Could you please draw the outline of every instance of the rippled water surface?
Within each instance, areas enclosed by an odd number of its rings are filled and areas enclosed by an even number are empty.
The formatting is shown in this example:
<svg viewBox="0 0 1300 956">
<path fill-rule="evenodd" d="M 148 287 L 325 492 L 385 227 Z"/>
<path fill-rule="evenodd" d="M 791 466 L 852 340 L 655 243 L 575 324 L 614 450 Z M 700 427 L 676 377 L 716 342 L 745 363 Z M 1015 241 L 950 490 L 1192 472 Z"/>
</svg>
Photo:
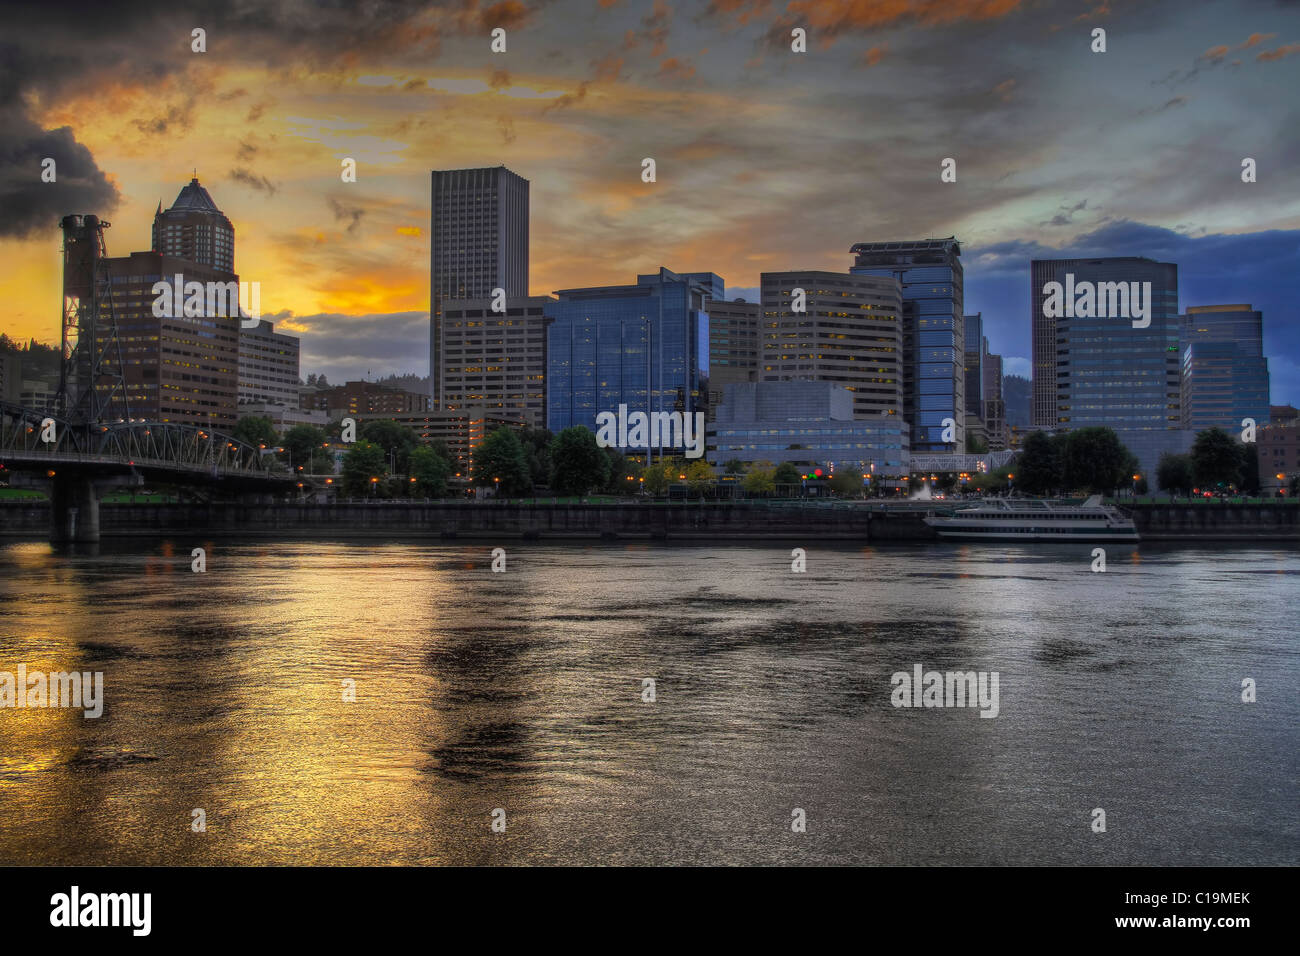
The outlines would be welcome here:
<svg viewBox="0 0 1300 956">
<path fill-rule="evenodd" d="M 1292 549 L 1108 547 L 1108 572 L 1091 573 L 1090 545 L 808 547 L 808 572 L 791 573 L 789 546 L 509 545 L 506 573 L 490 572 L 490 544 L 207 542 L 207 573 L 190 572 L 190 541 L 136 541 L 61 553 L 42 542 L 0 542 L 0 671 L 102 670 L 107 704 L 98 721 L 60 709 L 0 709 L 0 863 L 1052 863 L 1297 863 L 1300 859 L 1300 803 L 1297 799 L 1299 551 Z M 928 669 L 998 671 L 1000 716 L 983 720 L 974 709 L 899 709 L 890 705 L 890 675 L 919 663 Z M 1258 702 L 1242 703 L 1242 678 L 1258 682 Z M 806 810 L 807 833 L 791 832 L 792 809 Z M 191 832 L 193 809 L 206 810 L 207 833 Z M 1106 833 L 1090 830 L 1093 808 L 1106 810 Z M 506 811 L 506 833 L 490 831 L 493 809 Z M 643 678 L 654 678 L 656 701 L 642 701 Z M 343 681 L 355 680 L 355 703 L 343 701 Z"/>
</svg>

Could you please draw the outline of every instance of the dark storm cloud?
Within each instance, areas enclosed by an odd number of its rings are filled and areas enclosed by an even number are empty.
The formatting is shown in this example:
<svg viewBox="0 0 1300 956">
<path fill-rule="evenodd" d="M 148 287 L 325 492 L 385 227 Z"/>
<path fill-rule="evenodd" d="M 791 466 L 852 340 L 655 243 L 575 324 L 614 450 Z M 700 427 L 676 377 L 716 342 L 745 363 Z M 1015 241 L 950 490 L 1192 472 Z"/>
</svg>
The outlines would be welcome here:
<svg viewBox="0 0 1300 956">
<path fill-rule="evenodd" d="M 62 216 L 90 211 L 105 215 L 115 209 L 120 199 L 117 189 L 97 166 L 89 150 L 77 140 L 69 127 L 45 130 L 13 108 L 0 109 L 0 180 L 0 238 L 25 238 L 53 234 Z M 55 162 L 55 182 L 42 182 L 42 161 L 51 157 Z"/>
<path fill-rule="evenodd" d="M 0 42 L 0 199 L 6 214 L 0 218 L 0 236 L 27 236 L 54 230 L 61 215 L 88 212 L 105 213 L 117 206 L 118 193 L 87 147 L 77 142 L 75 126 L 46 131 L 31 111 L 33 101 L 46 103 L 113 84 L 156 87 L 176 79 L 186 98 L 135 124 L 142 135 L 163 136 L 191 127 L 195 109 L 210 82 L 201 71 L 205 63 L 257 62 L 274 69 L 305 65 L 320 71 L 341 70 L 356 56 L 377 52 L 423 59 L 437 52 L 442 36 L 488 34 L 493 27 L 517 28 L 528 24 L 545 2 L 459 0 L 439 7 L 417 0 L 373 0 L 362 9 L 352 4 L 284 2 L 210 6 L 194 10 L 181 9 L 171 0 L 134 0 L 129 4 L 68 0 L 59 3 L 21 2 L 6 5 L 6 33 L 17 38 Z M 239 167 L 229 177 L 257 189 L 274 193 L 271 182 Z M 58 178 L 54 185 L 40 182 L 40 161 L 47 156 L 56 159 Z M 206 31 L 207 53 L 191 51 L 191 31 L 198 26 Z M 258 120 L 269 103 L 264 100 L 250 106 L 249 122 Z"/>
</svg>

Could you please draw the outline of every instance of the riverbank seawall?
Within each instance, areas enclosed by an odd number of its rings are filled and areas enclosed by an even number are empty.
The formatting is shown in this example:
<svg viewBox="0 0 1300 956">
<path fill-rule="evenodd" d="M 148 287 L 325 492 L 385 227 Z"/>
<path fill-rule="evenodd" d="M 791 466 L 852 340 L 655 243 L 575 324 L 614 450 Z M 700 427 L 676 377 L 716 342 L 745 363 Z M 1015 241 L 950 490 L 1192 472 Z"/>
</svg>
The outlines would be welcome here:
<svg viewBox="0 0 1300 956">
<path fill-rule="evenodd" d="M 101 507 L 101 534 L 106 537 L 202 535 L 221 537 L 282 538 L 322 537 L 564 540 L 573 539 L 864 541 L 936 541 L 936 532 L 922 521 L 926 511 L 919 507 L 885 509 L 852 503 L 818 504 L 759 502 L 680 502 L 554 503 L 530 500 L 494 502 L 422 501 L 267 504 L 230 503 L 148 504 L 104 503 Z M 1144 504 L 1127 506 L 1144 541 L 1300 541 L 1300 506 L 1276 504 Z M 0 536 L 47 537 L 51 525 L 48 501 L 0 501 Z"/>
</svg>

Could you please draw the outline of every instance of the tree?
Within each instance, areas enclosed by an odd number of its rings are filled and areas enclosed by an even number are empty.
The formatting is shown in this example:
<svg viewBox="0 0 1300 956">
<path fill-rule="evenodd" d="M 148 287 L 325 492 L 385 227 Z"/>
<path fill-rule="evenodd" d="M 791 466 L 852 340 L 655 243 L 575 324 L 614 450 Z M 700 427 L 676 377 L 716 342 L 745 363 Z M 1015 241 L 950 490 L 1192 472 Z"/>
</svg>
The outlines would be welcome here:
<svg viewBox="0 0 1300 956">
<path fill-rule="evenodd" d="M 644 485 L 647 492 L 656 496 L 664 494 L 670 482 L 668 475 L 671 469 L 665 463 L 661 462 L 656 464 L 648 464 L 643 470 Z"/>
<path fill-rule="evenodd" d="M 449 477 L 452 471 L 451 463 L 444 447 L 436 447 L 428 445 L 419 445 L 409 453 L 409 474 L 417 480 L 412 485 L 412 494 L 421 497 L 442 497 L 446 492 Z"/>
<path fill-rule="evenodd" d="M 800 474 L 793 464 L 787 461 L 779 464 L 776 468 L 773 474 L 773 480 L 776 485 L 800 484 Z"/>
<path fill-rule="evenodd" d="M 524 449 L 529 466 L 532 483 L 536 486 L 544 486 L 548 484 L 551 471 L 550 446 L 553 439 L 552 433 L 547 429 L 534 427 L 530 425 L 518 431 L 518 437 Z"/>
<path fill-rule="evenodd" d="M 1026 437 L 1021 453 L 1016 461 L 1015 482 L 1016 487 L 1031 494 L 1046 495 L 1062 485 L 1062 466 L 1059 445 L 1044 431 L 1035 431 Z"/>
<path fill-rule="evenodd" d="M 332 470 L 332 460 L 323 447 L 327 441 L 327 437 L 323 429 L 313 425 L 301 424 L 289 429 L 280 441 L 290 459 L 289 462 L 296 473 L 300 467 L 307 473 L 321 473 Z"/>
<path fill-rule="evenodd" d="M 613 447 L 607 447 L 603 449 L 609 461 L 609 475 L 603 487 L 604 492 L 612 494 L 632 494 L 638 490 L 636 478 L 639 477 L 639 468 L 631 462 L 617 449 Z M 633 479 L 628 481 L 629 476 Z"/>
<path fill-rule="evenodd" d="M 404 474 L 409 471 L 409 453 L 418 444 L 412 430 L 393 420 L 368 420 L 360 425 L 357 437 L 376 444 L 384 450 L 386 456 L 391 455 L 393 473 Z"/>
<path fill-rule="evenodd" d="M 739 459 L 733 458 L 725 462 L 723 467 L 725 474 L 734 476 L 744 474 L 744 463 Z"/>
<path fill-rule="evenodd" d="M 232 437 L 255 447 L 262 445 L 269 447 L 279 445 L 279 436 L 270 418 L 255 416 L 244 416 L 239 419 L 231 433 Z"/>
<path fill-rule="evenodd" d="M 372 478 L 383 478 L 386 471 L 385 451 L 376 444 L 364 440 L 356 443 L 344 457 L 342 468 L 342 482 L 344 493 L 351 497 L 371 494 Z"/>
<path fill-rule="evenodd" d="M 1189 493 L 1194 484 L 1193 471 L 1193 463 L 1190 455 L 1166 452 L 1161 454 L 1157 467 L 1157 483 L 1160 489 L 1173 493 L 1184 494 Z"/>
<path fill-rule="evenodd" d="M 1112 429 L 1104 427 L 1088 427 L 1069 432 L 1064 437 L 1064 451 L 1061 461 L 1062 480 L 1060 484 L 1071 489 L 1083 489 L 1092 493 L 1110 492 L 1122 486 L 1131 485 L 1131 475 L 1136 473 L 1137 460 L 1122 443 Z"/>
<path fill-rule="evenodd" d="M 551 464 L 550 487 L 559 494 L 584 496 L 594 488 L 604 487 L 609 479 L 611 462 L 605 451 L 597 444 L 595 435 L 583 425 L 565 428 L 554 437 L 550 446 L 550 458 Z"/>
<path fill-rule="evenodd" d="M 743 480 L 743 485 L 747 494 L 754 495 L 766 495 L 775 492 L 774 470 L 770 468 L 756 467 L 747 472 Z"/>
<path fill-rule="evenodd" d="M 1235 439 L 1221 428 L 1210 428 L 1199 433 L 1194 441 L 1191 453 L 1194 482 L 1200 486 L 1234 486 L 1240 484 L 1242 477 L 1242 463 Z"/>
<path fill-rule="evenodd" d="M 701 458 L 690 462 L 685 471 L 687 483 L 692 493 L 698 493 L 702 496 L 714 486 L 716 479 L 713 469 L 705 459 Z"/>
<path fill-rule="evenodd" d="M 531 477 L 525 452 L 513 428 L 501 427 L 489 434 L 473 452 L 472 482 L 477 486 L 496 487 L 500 495 L 526 495 L 532 488 Z"/>
<path fill-rule="evenodd" d="M 1237 448 L 1239 453 L 1241 466 L 1241 477 L 1240 486 L 1242 491 L 1249 494 L 1258 494 L 1260 487 L 1260 474 L 1257 447 L 1254 443 L 1237 442 Z"/>
<path fill-rule="evenodd" d="M 967 454 L 983 454 L 988 452 L 988 445 L 986 441 L 971 431 L 966 431 L 965 449 Z"/>
<path fill-rule="evenodd" d="M 852 468 L 847 468 L 835 473 L 830 482 L 830 487 L 835 494 L 850 497 L 862 497 L 864 478 L 861 472 Z"/>
</svg>

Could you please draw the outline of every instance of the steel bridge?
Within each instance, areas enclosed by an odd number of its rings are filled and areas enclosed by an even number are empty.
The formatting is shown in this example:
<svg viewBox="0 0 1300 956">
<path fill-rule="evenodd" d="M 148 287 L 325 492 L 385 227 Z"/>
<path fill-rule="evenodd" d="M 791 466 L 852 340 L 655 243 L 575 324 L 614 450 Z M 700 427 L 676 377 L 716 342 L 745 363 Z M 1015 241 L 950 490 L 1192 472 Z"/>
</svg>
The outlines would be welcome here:
<svg viewBox="0 0 1300 956">
<path fill-rule="evenodd" d="M 14 485 L 41 488 L 49 493 L 51 508 L 51 541 L 97 541 L 99 536 L 99 500 L 106 491 L 152 483 L 204 487 L 227 494 L 264 495 L 288 490 L 295 485 L 289 472 L 269 452 L 213 430 L 186 424 L 146 421 L 80 423 L 10 403 L 0 402 L 0 475 Z"/>
</svg>

